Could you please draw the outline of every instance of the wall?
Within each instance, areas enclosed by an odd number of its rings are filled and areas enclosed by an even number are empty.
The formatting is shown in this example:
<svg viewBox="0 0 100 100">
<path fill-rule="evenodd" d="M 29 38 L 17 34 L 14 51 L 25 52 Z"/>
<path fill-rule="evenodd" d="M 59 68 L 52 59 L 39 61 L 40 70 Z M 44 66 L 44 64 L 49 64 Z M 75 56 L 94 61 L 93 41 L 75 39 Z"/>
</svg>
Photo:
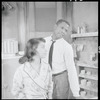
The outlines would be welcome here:
<svg viewBox="0 0 100 100">
<path fill-rule="evenodd" d="M 53 30 L 54 25 L 56 21 L 56 9 L 54 8 L 36 8 L 36 31 L 39 32 L 52 32 Z"/>
<path fill-rule="evenodd" d="M 73 2 L 73 29 L 76 30 L 77 30 L 78 25 L 81 25 L 84 21 L 88 26 L 88 31 L 92 32 L 90 31 L 96 31 L 98 28 L 98 2 Z"/>
<path fill-rule="evenodd" d="M 18 30 L 17 21 L 18 23 L 17 16 L 17 8 L 15 3 L 15 9 L 11 11 L 5 12 L 2 13 L 2 39 L 15 38 L 18 40 Z"/>
</svg>

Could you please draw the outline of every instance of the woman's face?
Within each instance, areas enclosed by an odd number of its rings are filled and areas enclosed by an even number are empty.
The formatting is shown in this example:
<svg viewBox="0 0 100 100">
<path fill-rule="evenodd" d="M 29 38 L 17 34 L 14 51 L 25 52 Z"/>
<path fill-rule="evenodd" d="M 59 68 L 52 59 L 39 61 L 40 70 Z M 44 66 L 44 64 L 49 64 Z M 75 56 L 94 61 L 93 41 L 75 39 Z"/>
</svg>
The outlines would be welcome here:
<svg viewBox="0 0 100 100">
<path fill-rule="evenodd" d="M 37 56 L 38 54 L 40 58 L 42 58 L 46 57 L 47 51 L 46 53 L 45 44 L 44 42 L 40 42 L 38 45 L 37 50 L 36 48 L 37 54 Z"/>
</svg>

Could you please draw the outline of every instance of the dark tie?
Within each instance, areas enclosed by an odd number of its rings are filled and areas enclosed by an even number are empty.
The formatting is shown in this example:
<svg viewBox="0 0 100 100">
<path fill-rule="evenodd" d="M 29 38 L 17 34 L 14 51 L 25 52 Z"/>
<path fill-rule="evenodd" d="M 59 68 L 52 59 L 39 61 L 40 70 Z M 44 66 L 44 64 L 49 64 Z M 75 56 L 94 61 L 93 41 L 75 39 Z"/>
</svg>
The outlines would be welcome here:
<svg viewBox="0 0 100 100">
<path fill-rule="evenodd" d="M 52 42 L 49 53 L 49 60 L 48 61 L 50 65 L 51 69 L 52 69 L 52 60 L 53 50 L 53 46 L 55 42 L 56 41 L 52 41 Z"/>
</svg>

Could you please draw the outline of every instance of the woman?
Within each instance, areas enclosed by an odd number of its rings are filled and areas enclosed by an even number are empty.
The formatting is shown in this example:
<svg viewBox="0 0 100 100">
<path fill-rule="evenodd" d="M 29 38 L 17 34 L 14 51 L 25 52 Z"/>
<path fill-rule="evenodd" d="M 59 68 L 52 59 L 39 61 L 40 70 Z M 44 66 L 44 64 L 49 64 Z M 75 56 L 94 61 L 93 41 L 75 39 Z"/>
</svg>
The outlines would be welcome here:
<svg viewBox="0 0 100 100">
<path fill-rule="evenodd" d="M 51 70 L 49 64 L 43 61 L 42 58 L 44 58 L 46 55 L 45 44 L 45 40 L 41 38 L 36 38 L 38 39 L 30 39 L 27 43 L 25 53 L 23 57 L 19 59 L 19 61 L 22 65 L 19 67 L 15 73 L 13 81 L 13 86 L 12 90 L 13 96 L 14 94 L 16 98 L 23 99 L 52 99 L 52 89 L 53 91 L 52 75 Z"/>
</svg>

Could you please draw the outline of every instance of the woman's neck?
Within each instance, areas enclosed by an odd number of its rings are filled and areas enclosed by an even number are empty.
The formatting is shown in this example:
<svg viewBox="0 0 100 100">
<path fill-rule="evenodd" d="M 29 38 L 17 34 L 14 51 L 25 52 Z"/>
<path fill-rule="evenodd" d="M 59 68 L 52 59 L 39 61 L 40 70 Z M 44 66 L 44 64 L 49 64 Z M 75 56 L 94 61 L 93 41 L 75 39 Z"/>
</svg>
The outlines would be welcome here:
<svg viewBox="0 0 100 100">
<path fill-rule="evenodd" d="M 34 56 L 33 61 L 31 63 L 32 67 L 36 69 L 39 69 L 40 68 L 41 60 L 39 56 Z"/>
</svg>

